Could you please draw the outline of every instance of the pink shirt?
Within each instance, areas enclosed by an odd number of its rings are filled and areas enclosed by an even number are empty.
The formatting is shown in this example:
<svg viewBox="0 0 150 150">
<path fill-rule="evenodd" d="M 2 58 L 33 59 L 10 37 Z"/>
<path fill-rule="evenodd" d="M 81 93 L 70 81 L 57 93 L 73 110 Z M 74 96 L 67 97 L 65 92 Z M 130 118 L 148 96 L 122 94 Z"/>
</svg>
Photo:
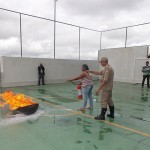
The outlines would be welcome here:
<svg viewBox="0 0 150 150">
<path fill-rule="evenodd" d="M 82 86 L 84 87 L 89 85 L 93 85 L 92 78 L 91 74 L 85 72 L 86 74 L 86 75 L 82 80 Z"/>
</svg>

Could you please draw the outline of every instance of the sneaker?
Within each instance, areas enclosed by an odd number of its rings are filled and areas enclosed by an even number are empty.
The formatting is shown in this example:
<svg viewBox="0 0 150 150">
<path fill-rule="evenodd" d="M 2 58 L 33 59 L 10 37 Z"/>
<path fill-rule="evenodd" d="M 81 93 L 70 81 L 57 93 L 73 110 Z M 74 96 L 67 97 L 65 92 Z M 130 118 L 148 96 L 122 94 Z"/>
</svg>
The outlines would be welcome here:
<svg viewBox="0 0 150 150">
<path fill-rule="evenodd" d="M 95 117 L 95 120 L 105 120 L 105 116 L 104 116 L 100 114 L 100 115 Z"/>
<path fill-rule="evenodd" d="M 85 111 L 85 109 L 81 107 L 77 109 L 79 110 L 78 111 L 86 112 Z"/>
<path fill-rule="evenodd" d="M 86 109 L 93 110 L 93 107 L 92 109 L 89 105 L 89 107 L 86 107 Z"/>
<path fill-rule="evenodd" d="M 91 107 L 89 106 L 87 106 L 86 109 L 91 109 Z"/>
</svg>

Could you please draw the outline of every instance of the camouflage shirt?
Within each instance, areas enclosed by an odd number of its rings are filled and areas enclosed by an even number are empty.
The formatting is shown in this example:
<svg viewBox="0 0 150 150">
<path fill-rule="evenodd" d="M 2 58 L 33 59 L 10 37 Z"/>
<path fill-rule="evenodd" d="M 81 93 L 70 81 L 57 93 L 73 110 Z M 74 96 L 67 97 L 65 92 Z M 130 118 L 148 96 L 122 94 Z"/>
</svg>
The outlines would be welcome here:
<svg viewBox="0 0 150 150">
<path fill-rule="evenodd" d="M 143 76 L 144 75 L 150 75 L 150 66 L 146 66 L 142 67 Z"/>
<path fill-rule="evenodd" d="M 106 65 L 103 71 L 102 76 L 102 80 L 105 81 L 106 81 L 106 83 L 102 89 L 102 91 L 111 91 L 113 87 L 113 84 L 114 72 L 113 68 L 108 64 L 109 65 Z"/>
</svg>

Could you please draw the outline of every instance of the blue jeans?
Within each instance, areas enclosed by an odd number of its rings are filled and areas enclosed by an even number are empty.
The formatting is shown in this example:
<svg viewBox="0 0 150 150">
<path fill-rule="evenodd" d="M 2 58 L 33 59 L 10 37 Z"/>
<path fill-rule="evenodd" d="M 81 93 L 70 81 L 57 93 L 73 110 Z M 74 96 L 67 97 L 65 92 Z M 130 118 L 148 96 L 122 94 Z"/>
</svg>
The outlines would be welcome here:
<svg viewBox="0 0 150 150">
<path fill-rule="evenodd" d="M 87 103 L 88 98 L 90 103 L 90 108 L 93 109 L 93 104 L 92 93 L 93 85 L 89 85 L 82 88 L 83 92 L 82 90 L 83 94 L 83 100 L 84 98 L 83 107 L 85 110 Z"/>
</svg>

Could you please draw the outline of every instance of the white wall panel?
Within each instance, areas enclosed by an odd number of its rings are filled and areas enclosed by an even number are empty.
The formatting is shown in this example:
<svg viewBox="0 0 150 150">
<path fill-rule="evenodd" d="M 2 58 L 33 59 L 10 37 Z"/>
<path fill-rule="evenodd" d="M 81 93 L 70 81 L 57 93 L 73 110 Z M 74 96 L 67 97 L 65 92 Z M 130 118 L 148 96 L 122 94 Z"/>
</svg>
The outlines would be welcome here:
<svg viewBox="0 0 150 150">
<path fill-rule="evenodd" d="M 115 73 L 114 80 L 116 81 L 123 82 L 127 82 L 132 83 L 134 79 L 134 63 L 136 58 L 145 58 L 147 57 L 147 53 L 148 47 L 146 46 L 138 46 L 140 47 L 135 47 L 121 48 L 117 48 L 102 50 L 99 51 L 99 60 L 102 57 L 108 57 L 109 61 L 109 63 L 114 69 Z M 138 71 L 140 72 L 136 72 L 136 74 L 141 74 L 141 70 Z M 137 76 L 140 78 L 141 76 L 142 75 Z M 137 80 L 141 80 L 143 79 L 139 79 Z M 100 69 L 102 69 L 101 67 Z"/>
<path fill-rule="evenodd" d="M 16 86 L 33 85 L 37 85 L 38 81 L 38 71 L 37 69 L 40 63 L 41 63 L 44 65 L 46 74 L 45 78 L 45 82 L 46 84 L 53 83 L 60 83 L 64 82 L 68 79 L 72 77 L 74 77 L 80 74 L 81 72 L 81 67 L 84 63 L 88 64 L 89 68 L 93 70 L 97 70 L 98 68 L 98 61 L 90 60 L 59 60 L 40 58 L 29 58 L 1 57 L 2 61 L 3 68 L 2 79 L 2 83 L 3 87 Z"/>
</svg>

